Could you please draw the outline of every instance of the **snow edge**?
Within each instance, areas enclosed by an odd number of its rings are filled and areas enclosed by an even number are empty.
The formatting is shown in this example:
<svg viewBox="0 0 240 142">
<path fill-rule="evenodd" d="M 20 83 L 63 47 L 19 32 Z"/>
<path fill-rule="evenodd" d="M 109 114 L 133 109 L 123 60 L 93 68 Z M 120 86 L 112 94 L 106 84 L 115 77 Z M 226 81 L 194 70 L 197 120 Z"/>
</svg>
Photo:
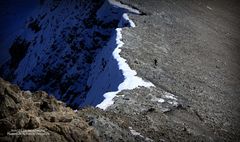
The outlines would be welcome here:
<svg viewBox="0 0 240 142">
<path fill-rule="evenodd" d="M 115 102 L 113 100 L 118 93 L 124 90 L 132 90 L 141 86 L 142 87 L 148 87 L 146 88 L 154 87 L 154 85 L 153 83 L 144 81 L 143 79 L 137 76 L 137 72 L 136 71 L 131 69 L 129 65 L 126 63 L 126 59 L 122 58 L 120 55 L 121 49 L 120 49 L 124 44 L 124 42 L 122 40 L 122 28 L 117 28 L 116 31 L 116 45 L 117 45 L 112 54 L 114 58 L 115 59 L 117 60 L 119 68 L 123 73 L 124 78 L 125 78 L 123 82 L 118 86 L 118 90 L 113 92 L 108 92 L 103 95 L 105 99 L 99 104 L 95 107 L 105 110 Z M 128 21 L 130 25 L 132 28 L 136 27 L 135 23 L 128 17 L 127 13 L 124 13 L 122 17 L 123 17 L 124 20 Z"/>
</svg>

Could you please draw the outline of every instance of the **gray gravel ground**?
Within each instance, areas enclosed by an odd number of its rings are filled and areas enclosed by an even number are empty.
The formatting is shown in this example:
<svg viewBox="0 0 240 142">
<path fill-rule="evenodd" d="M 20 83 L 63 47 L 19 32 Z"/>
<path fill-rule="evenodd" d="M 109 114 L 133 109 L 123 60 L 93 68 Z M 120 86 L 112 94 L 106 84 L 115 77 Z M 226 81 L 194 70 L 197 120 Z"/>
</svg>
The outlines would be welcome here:
<svg viewBox="0 0 240 142">
<path fill-rule="evenodd" d="M 108 110 L 119 114 L 130 115 L 133 129 L 155 141 L 236 141 L 240 140 L 240 58 L 240 3 L 236 0 L 163 0 L 120 0 L 120 2 L 136 8 L 145 13 L 141 15 L 129 15 L 137 26 L 134 28 L 125 28 L 123 31 L 123 40 L 125 44 L 121 56 L 125 58 L 132 69 L 136 70 L 139 76 L 153 83 L 157 87 L 148 89 L 144 88 L 137 89 L 120 93 L 115 102 Z M 164 99 L 167 94 L 173 94 L 177 100 L 172 100 Z M 163 98 L 165 102 L 156 102 L 158 98 Z"/>
</svg>

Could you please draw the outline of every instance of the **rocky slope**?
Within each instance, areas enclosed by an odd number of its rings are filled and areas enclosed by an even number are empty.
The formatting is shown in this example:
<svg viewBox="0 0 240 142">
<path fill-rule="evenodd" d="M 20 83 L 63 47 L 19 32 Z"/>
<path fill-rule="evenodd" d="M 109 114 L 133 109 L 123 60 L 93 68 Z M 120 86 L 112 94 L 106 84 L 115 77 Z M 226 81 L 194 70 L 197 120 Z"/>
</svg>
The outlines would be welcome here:
<svg viewBox="0 0 240 142">
<path fill-rule="evenodd" d="M 240 115 L 240 89 L 240 74 L 239 51 L 240 39 L 239 2 L 235 0 L 226 1 L 222 0 L 188 0 L 184 1 L 176 0 L 117 0 L 126 6 L 118 5 L 117 9 L 103 5 L 98 7 L 101 13 L 108 13 L 109 8 L 115 12 L 109 12 L 118 15 L 119 9 L 130 7 L 141 12 L 140 14 L 129 14 L 130 19 L 134 21 L 136 27 L 122 29 L 122 38 L 124 45 L 120 54 L 126 60 L 131 69 L 136 70 L 139 76 L 153 83 L 156 87 L 146 88 L 142 87 L 131 90 L 124 90 L 118 93 L 114 99 L 115 103 L 104 111 L 97 108 L 87 108 L 79 110 L 75 113 L 59 104 L 60 110 L 66 110 L 73 119 L 65 118 L 67 122 L 60 122 L 61 111 L 54 122 L 49 122 L 48 116 L 54 115 L 54 112 L 47 112 L 33 102 L 30 111 L 39 112 L 36 117 L 40 117 L 39 127 L 47 130 L 56 137 L 64 141 L 77 140 L 69 136 L 70 131 L 65 131 L 65 127 L 71 127 L 67 129 L 75 130 L 75 122 L 81 121 L 85 130 L 76 132 L 76 136 L 85 135 L 90 129 L 90 134 L 86 134 L 89 141 L 202 141 L 239 141 L 240 137 L 239 121 Z M 105 48 L 99 49 L 93 53 L 95 59 L 91 70 L 87 65 L 87 70 L 94 74 L 90 80 L 86 81 L 89 76 L 77 71 L 72 74 L 83 74 L 83 82 L 102 87 L 102 92 L 114 91 L 123 80 L 123 76 L 115 76 L 116 70 L 103 70 L 112 67 L 118 67 L 116 60 L 107 58 L 112 53 L 113 49 Z M 7 128 L 18 128 L 17 122 L 19 110 L 14 101 L 10 99 L 12 101 L 2 102 L 3 121 L 2 125 Z M 37 78 L 38 71 L 46 68 L 37 66 L 35 70 L 29 70 L 30 77 L 26 81 L 14 82 L 22 87 L 27 86 Z M 87 96 L 84 86 L 78 95 L 70 91 L 69 95 L 66 95 L 66 99 L 56 97 L 69 103 L 71 96 L 83 96 Z M 54 98 L 42 95 L 47 102 L 47 111 L 57 104 L 51 102 Z M 41 77 L 53 79 L 57 84 L 61 84 L 55 76 L 49 75 L 45 76 L 47 72 L 40 71 Z M 34 90 L 48 88 L 54 82 L 42 83 L 43 87 L 36 85 Z M 21 100 L 27 98 L 34 99 L 37 93 L 26 93 L 30 95 L 20 95 Z M 22 40 L 20 47 L 32 46 L 31 42 Z M 94 16 L 84 21 L 91 25 L 99 22 L 91 20 Z M 103 77 L 111 76 L 103 84 L 97 74 Z M 63 128 L 55 130 L 55 127 L 49 130 L 47 126 L 54 126 L 60 124 Z M 71 47 L 61 54 L 53 52 L 59 56 L 72 51 Z M 34 29 L 39 29 L 34 20 L 30 27 Z M 115 86 L 108 87 L 113 79 L 117 79 Z M 123 19 L 120 23 L 124 22 L 126 27 L 130 26 L 130 22 Z M 41 36 L 36 33 L 37 42 L 41 42 Z M 6 91 L 2 91 L 3 96 L 10 98 Z M 62 78 L 62 82 L 67 81 L 74 86 L 69 79 Z M 10 103 L 17 107 L 12 108 L 5 105 Z M 20 140 L 29 138 L 21 135 L 21 138 L 14 138 Z M 26 128 L 32 125 L 29 118 Z M 59 63 L 65 61 L 56 57 Z M 89 63 L 77 64 L 82 67 Z M 38 48 L 34 48 L 34 52 L 38 53 Z M 26 58 L 22 64 L 30 61 Z M 71 54 L 70 61 L 76 54 Z M 58 46 L 56 50 L 65 49 Z M 48 62 L 40 60 L 43 65 Z M 23 58 L 17 55 L 14 59 Z M 56 9 L 64 9 L 64 7 L 56 7 Z M 42 46 L 40 51 L 45 52 Z M 51 58 L 43 53 L 44 57 Z M 22 109 L 27 111 L 23 104 Z M 93 27 L 103 26 L 98 24 Z M 9 83 L 3 82 L 2 86 Z M 80 57 L 79 62 L 84 60 Z M 74 88 L 68 87 L 69 91 Z M 64 37 L 57 40 L 62 41 Z M 115 25 L 113 29 L 119 27 Z M 73 43 L 68 43 L 67 47 Z M 84 53 L 89 51 L 84 49 Z M 21 73 L 16 70 L 16 74 Z M 14 122 L 10 124 L 8 120 Z M 58 86 L 56 90 L 62 87 Z M 115 32 L 112 37 L 116 36 Z M 95 102 L 90 104 L 98 104 Z M 45 137 L 51 139 L 52 137 Z"/>
<path fill-rule="evenodd" d="M 129 127 L 131 119 L 126 116 L 120 116 L 112 112 L 108 112 L 95 108 L 87 108 L 75 111 L 68 107 L 62 102 L 57 100 L 53 96 L 49 96 L 46 92 L 40 91 L 31 93 L 30 91 L 21 91 L 18 86 L 9 83 L 0 78 L 0 129 L 0 141 L 5 142 L 10 142 L 14 141 L 21 142 L 28 142 L 32 141 L 37 142 L 45 141 L 47 142 L 51 141 L 66 142 L 79 142 L 110 141 L 135 141 L 140 140 L 144 142 L 145 138 L 136 136 L 131 133 Z"/>
<path fill-rule="evenodd" d="M 87 141 L 91 142 L 100 140 L 94 130 L 94 128 L 89 126 L 87 122 L 85 122 L 84 118 L 80 117 L 71 109 L 66 107 L 63 103 L 58 101 L 44 92 L 40 91 L 32 93 L 28 91 L 21 91 L 18 86 L 11 84 L 0 79 L 0 129 L 0 141 L 20 141 L 24 142 L 29 141 L 80 141 Z M 18 135 L 12 135 L 17 129 L 20 134 L 20 130 L 32 130 L 33 135 L 30 133 L 24 132 L 29 136 L 24 136 L 23 133 Z"/>
<path fill-rule="evenodd" d="M 155 141 L 174 140 L 182 141 L 187 140 L 191 141 L 196 140 L 202 140 L 209 141 L 209 134 L 205 133 L 205 130 L 199 129 L 201 126 L 190 126 L 188 127 L 182 124 L 179 124 L 172 119 L 178 120 L 177 116 L 171 117 L 169 116 L 174 108 L 165 107 L 165 108 L 158 106 L 157 103 L 150 103 L 146 100 L 145 104 L 149 104 L 143 108 L 144 103 L 142 103 L 144 96 L 137 94 L 137 89 L 136 92 L 135 97 L 139 97 L 140 103 L 133 103 L 138 106 L 132 106 L 130 109 L 128 105 L 124 107 L 118 104 L 117 104 L 115 108 L 109 111 L 105 111 L 95 108 L 87 108 L 76 111 L 74 111 L 70 108 L 65 106 L 65 104 L 57 100 L 52 96 L 50 96 L 44 92 L 40 91 L 32 93 L 28 91 L 21 91 L 18 86 L 9 83 L 1 79 L 0 80 L 0 91 L 1 95 L 0 104 L 0 127 L 5 129 L 1 129 L 0 136 L 0 141 L 20 141 L 24 142 L 33 141 L 95 141 Z M 176 105 L 175 108 L 184 114 L 186 114 L 184 106 Z M 123 98 L 123 102 L 130 101 L 127 96 Z M 193 122 L 198 120 L 198 118 L 190 117 Z M 153 96 L 146 96 L 151 100 Z M 17 131 L 19 135 L 14 135 Z M 150 126 L 155 125 L 154 129 Z M 138 107 L 142 110 L 137 110 Z M 196 129 L 191 129 L 192 127 Z"/>
<path fill-rule="evenodd" d="M 120 112 L 110 111 L 106 111 L 96 108 L 86 108 L 76 111 L 74 111 L 62 102 L 57 100 L 53 97 L 42 91 L 33 92 L 27 91 L 21 91 L 17 85 L 13 85 L 0 78 L 0 128 L 5 128 L 0 130 L 0 141 L 9 141 L 28 142 L 33 141 L 37 142 L 44 141 L 80 141 L 90 141 L 88 142 L 98 141 L 158 141 L 166 137 L 173 139 L 179 138 L 172 135 L 178 131 L 178 129 L 174 129 L 161 133 L 152 130 L 147 126 L 152 122 L 148 121 L 148 116 L 161 112 L 161 117 L 164 116 L 164 112 L 172 111 L 170 107 L 158 112 L 154 108 L 150 108 L 143 113 L 126 113 L 122 114 L 118 108 L 114 109 Z M 195 138 L 187 137 L 182 134 L 183 137 L 179 140 L 183 139 L 196 140 L 201 140 L 199 136 Z M 140 133 L 134 130 L 136 128 L 144 128 L 145 130 Z M 130 111 L 132 109 L 125 108 Z M 169 134 L 164 136 L 166 132 Z M 182 105 L 177 107 L 182 108 Z M 176 124 L 172 123 L 173 127 Z M 163 120 L 167 120 L 163 117 Z"/>
<path fill-rule="evenodd" d="M 167 102 L 155 104 L 147 102 L 151 96 L 163 98 L 166 92 L 174 94 L 176 98 L 184 100 L 183 104 L 187 102 L 185 109 L 175 110 L 167 113 L 166 120 L 177 123 L 171 129 L 171 124 L 163 123 L 161 114 L 151 114 L 147 122 L 151 122 L 149 126 L 153 130 L 160 127 L 158 133 L 165 133 L 166 129 L 165 124 L 171 130 L 177 129 L 183 126 L 182 130 L 191 133 L 188 135 L 194 135 L 207 137 L 207 141 L 239 141 L 240 95 L 240 62 L 239 58 L 240 32 L 239 1 L 235 0 L 226 1 L 222 0 L 203 0 L 199 1 L 191 0 L 182 1 L 178 0 L 151 0 L 147 1 L 141 0 L 118 0 L 123 3 L 137 8 L 147 15 L 129 15 L 136 25 L 134 29 L 127 29 L 123 31 L 123 40 L 125 44 L 120 55 L 127 60 L 131 68 L 137 71 L 138 75 L 152 82 L 157 87 L 154 89 L 142 89 L 120 93 L 126 96 L 117 98 L 111 110 L 116 112 L 127 113 L 144 113 L 147 109 L 153 107 L 158 112 L 160 106 Z M 146 132 L 143 126 L 139 131 Z M 181 137 L 180 133 L 176 135 Z"/>
<path fill-rule="evenodd" d="M 56 98 L 65 102 L 72 107 L 78 108 L 87 105 L 95 106 L 103 101 L 103 94 L 118 90 L 118 85 L 124 80 L 124 76 L 122 72 L 118 67 L 118 63 L 113 53 L 118 44 L 116 41 L 117 35 L 116 29 L 133 25 L 124 13 L 131 12 L 129 9 L 119 7 L 111 4 L 109 0 L 91 1 L 86 1 L 74 0 L 70 1 L 58 0 L 50 0 L 44 2 L 36 8 L 31 15 L 25 22 L 25 27 L 21 29 L 15 34 L 14 39 L 9 49 L 10 59 L 1 66 L 1 76 L 5 79 L 14 83 L 18 84 L 22 89 L 35 91 L 38 90 L 43 90 L 55 96 Z"/>
</svg>

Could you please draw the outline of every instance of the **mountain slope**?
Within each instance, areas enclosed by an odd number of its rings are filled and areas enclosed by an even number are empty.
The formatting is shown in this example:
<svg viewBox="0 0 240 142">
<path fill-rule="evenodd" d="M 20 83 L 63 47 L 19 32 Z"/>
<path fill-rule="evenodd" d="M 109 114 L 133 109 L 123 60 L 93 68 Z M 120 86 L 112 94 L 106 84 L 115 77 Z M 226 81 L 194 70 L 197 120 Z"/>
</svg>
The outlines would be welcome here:
<svg viewBox="0 0 240 142">
<path fill-rule="evenodd" d="M 118 35 L 116 29 L 133 25 L 133 22 L 129 20 L 125 13 L 130 11 L 111 4 L 110 1 L 82 1 L 74 0 L 69 2 L 57 0 L 47 1 L 29 18 L 27 26 L 15 40 L 10 49 L 11 59 L 2 66 L 2 73 L 4 78 L 17 84 L 22 88 L 26 90 L 45 90 L 50 94 L 74 107 L 90 105 L 95 106 L 100 103 L 105 99 L 103 94 L 110 92 L 117 91 L 119 84 L 123 82 L 125 78 L 123 70 L 119 69 L 119 64 L 113 53 L 118 44 L 116 40 Z"/>
</svg>

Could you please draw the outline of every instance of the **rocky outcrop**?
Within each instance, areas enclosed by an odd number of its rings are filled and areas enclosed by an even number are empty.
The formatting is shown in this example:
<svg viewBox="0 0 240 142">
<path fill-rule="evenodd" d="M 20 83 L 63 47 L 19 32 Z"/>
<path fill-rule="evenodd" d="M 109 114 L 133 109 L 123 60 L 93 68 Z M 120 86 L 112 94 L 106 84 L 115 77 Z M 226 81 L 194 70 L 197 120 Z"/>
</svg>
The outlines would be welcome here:
<svg viewBox="0 0 240 142">
<path fill-rule="evenodd" d="M 88 125 L 83 118 L 79 116 L 71 109 L 65 106 L 65 104 L 61 102 L 56 100 L 54 97 L 50 96 L 44 92 L 40 91 L 32 93 L 28 91 L 21 91 L 18 86 L 9 84 L 0 78 L 0 129 L 0 141 L 20 141 L 24 142 L 29 141 L 55 141 L 59 142 L 64 141 L 90 141 L 88 142 L 96 141 L 100 141 L 96 134 L 94 128 Z M 13 135 L 17 133 L 20 135 Z M 22 134 L 25 133 L 26 135 Z"/>
</svg>

